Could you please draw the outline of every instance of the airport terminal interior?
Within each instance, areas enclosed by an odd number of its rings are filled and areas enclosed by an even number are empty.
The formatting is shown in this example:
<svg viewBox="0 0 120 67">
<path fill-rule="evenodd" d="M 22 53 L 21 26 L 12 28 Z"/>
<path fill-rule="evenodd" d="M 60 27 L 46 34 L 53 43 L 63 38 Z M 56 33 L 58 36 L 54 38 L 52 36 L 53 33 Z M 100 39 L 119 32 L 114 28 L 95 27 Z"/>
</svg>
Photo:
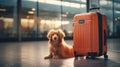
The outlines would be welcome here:
<svg viewBox="0 0 120 67">
<path fill-rule="evenodd" d="M 118 0 L 0 0 L 0 67 L 120 67 L 120 1 Z M 79 58 L 79 60 L 75 60 L 75 58 L 63 59 L 51 59 L 45 60 L 44 58 L 49 52 L 48 41 L 47 37 L 46 37 L 49 30 L 54 29 L 62 29 L 64 32 L 66 36 L 65 37 L 65 41 L 72 46 L 74 45 L 73 42 L 74 42 L 73 37 L 74 31 L 73 33 L 74 27 L 74 22 L 73 17 L 77 14 L 87 13 L 91 7 L 100 7 L 99 11 L 98 9 L 92 10 L 92 12 L 99 12 L 105 14 L 107 18 L 107 29 L 108 37 L 107 35 L 108 53 L 108 60 L 104 60 L 103 56 L 95 58 L 94 60 L 90 59 Z"/>
</svg>

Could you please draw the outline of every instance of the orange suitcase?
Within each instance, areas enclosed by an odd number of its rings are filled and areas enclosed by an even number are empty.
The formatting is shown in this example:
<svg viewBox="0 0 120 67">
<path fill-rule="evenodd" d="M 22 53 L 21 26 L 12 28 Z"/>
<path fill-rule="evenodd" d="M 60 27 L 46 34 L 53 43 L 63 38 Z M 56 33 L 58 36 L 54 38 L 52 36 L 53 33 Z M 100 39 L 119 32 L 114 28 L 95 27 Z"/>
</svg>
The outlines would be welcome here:
<svg viewBox="0 0 120 67">
<path fill-rule="evenodd" d="M 93 58 L 104 55 L 104 58 L 107 59 L 108 59 L 107 50 L 107 29 L 106 16 L 103 14 L 96 12 L 90 12 L 88 13 L 76 14 L 74 17 L 74 39 L 73 37 L 74 41 L 74 56 L 77 57 L 82 56 L 86 56 L 87 58 L 91 58 L 95 59 Z"/>
</svg>

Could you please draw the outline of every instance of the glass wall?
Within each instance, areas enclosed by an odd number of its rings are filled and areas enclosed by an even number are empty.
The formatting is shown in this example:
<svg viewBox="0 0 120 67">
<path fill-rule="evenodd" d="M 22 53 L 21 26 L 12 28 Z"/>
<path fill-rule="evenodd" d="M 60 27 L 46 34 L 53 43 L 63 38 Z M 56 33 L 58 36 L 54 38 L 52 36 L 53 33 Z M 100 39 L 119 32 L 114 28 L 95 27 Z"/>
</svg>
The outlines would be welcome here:
<svg viewBox="0 0 120 67">
<path fill-rule="evenodd" d="M 109 37 L 113 37 L 113 7 L 112 3 L 113 5 L 112 1 L 102 0 L 100 0 L 100 12 L 104 13 L 106 15 L 107 19 L 107 23 L 108 31 L 108 35 Z"/>
<path fill-rule="evenodd" d="M 16 20 L 17 22 L 16 16 L 17 18 L 17 0 L 0 0 L 0 40 L 8 39 L 8 38 L 12 39 L 17 37 L 17 23 Z"/>
<path fill-rule="evenodd" d="M 25 38 L 32 38 L 30 39 L 35 38 L 36 40 L 36 38 L 40 39 L 38 38 L 46 38 L 47 32 L 51 29 L 59 29 L 59 28 L 63 29 L 66 35 L 66 37 L 72 37 L 73 31 L 73 18 L 75 14 L 79 13 L 86 12 L 86 1 L 82 0 L 74 0 L 76 1 L 71 0 L 67 1 L 68 0 L 61 0 L 63 1 L 59 0 L 22 0 L 22 8 L 21 12 L 22 18 L 21 17 L 22 36 L 23 40 Z"/>
<path fill-rule="evenodd" d="M 37 28 L 36 30 L 37 26 L 37 22 L 35 22 L 36 14 L 37 10 L 36 12 L 37 6 L 37 0 L 34 0 L 33 2 L 29 0 L 21 0 L 21 6 L 22 4 L 21 9 L 21 13 L 20 11 L 21 17 L 21 38 L 24 39 L 28 38 L 29 39 L 33 38 L 33 39 L 37 37 L 36 34 L 37 36 Z"/>
<path fill-rule="evenodd" d="M 101 10 L 105 15 L 106 13 L 107 19 L 108 31 L 109 37 L 111 37 L 120 38 L 120 6 L 119 8 L 120 4 L 120 1 L 116 0 L 100 0 Z"/>
<path fill-rule="evenodd" d="M 92 7 L 97 7 L 98 3 L 95 2 L 101 1 L 100 2 L 100 10 L 96 10 L 94 11 L 98 11 L 105 14 L 107 17 L 107 21 L 108 33 L 108 37 L 112 37 L 113 39 L 113 37 L 118 38 L 120 37 L 120 6 L 119 8 L 120 4 L 119 6 L 120 2 L 120 1 L 116 0 L 99 0 L 93 1 L 95 0 L 90 0 L 92 3 Z"/>
<path fill-rule="evenodd" d="M 67 1 L 69 0 L 63 0 L 62 3 L 61 10 L 61 14 L 60 14 L 62 19 L 60 20 L 62 21 L 61 24 L 62 24 L 61 27 L 64 31 L 65 32 L 67 37 L 72 37 L 73 35 L 73 18 L 75 14 L 85 13 L 86 11 L 86 0 L 73 0 Z M 64 21 L 65 21 L 65 22 L 64 23 Z"/>
<path fill-rule="evenodd" d="M 116 37 L 120 37 L 120 1 L 118 0 L 114 0 L 112 1 L 116 3 L 112 4 L 114 5 L 114 10 L 113 8 L 114 12 L 114 18 L 113 21 L 114 19 L 113 25 L 114 23 L 114 36 Z"/>
<path fill-rule="evenodd" d="M 28 40 L 32 39 L 33 40 L 37 40 L 46 38 L 47 32 L 51 29 L 59 29 L 59 28 L 63 29 L 66 35 L 66 38 L 74 36 L 73 35 L 73 18 L 75 14 L 82 13 L 86 12 L 86 1 L 88 0 L 19 0 L 21 1 L 20 4 L 21 4 L 20 7 L 17 3 L 18 0 L 0 0 L 0 41 L 4 40 L 5 39 L 9 40 L 8 39 L 12 40 L 12 39 L 16 40 L 16 39 L 20 38 L 23 40 Z M 100 12 L 104 13 L 107 17 L 107 21 L 108 31 L 109 37 L 120 37 L 120 10 L 119 5 L 120 1 L 116 0 L 100 0 Z M 93 5 L 91 6 L 95 6 L 96 2 L 93 1 Z M 20 9 L 20 14 L 18 11 L 19 7 Z M 20 30 L 19 28 L 18 26 L 20 26 Z M 19 19 L 18 17 L 19 15 Z M 19 23 L 20 21 L 20 25 Z"/>
</svg>

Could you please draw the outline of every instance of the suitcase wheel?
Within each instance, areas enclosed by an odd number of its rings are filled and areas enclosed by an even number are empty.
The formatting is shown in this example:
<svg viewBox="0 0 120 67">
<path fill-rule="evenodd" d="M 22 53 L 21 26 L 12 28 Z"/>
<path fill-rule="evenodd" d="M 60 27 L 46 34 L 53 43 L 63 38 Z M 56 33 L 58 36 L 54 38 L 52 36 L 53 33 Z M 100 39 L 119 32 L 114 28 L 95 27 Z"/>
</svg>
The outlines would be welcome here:
<svg viewBox="0 0 120 67">
<path fill-rule="evenodd" d="M 95 56 L 86 56 L 86 59 L 95 59 Z"/>
<path fill-rule="evenodd" d="M 76 61 L 77 60 L 79 56 L 76 51 L 75 53 L 74 51 L 74 56 Z"/>
<path fill-rule="evenodd" d="M 74 57 L 76 58 L 80 56 L 76 53 L 78 52 L 74 52 Z"/>
<path fill-rule="evenodd" d="M 81 55 L 76 52 L 74 52 L 74 56 L 75 58 L 82 57 L 84 56 L 82 55 Z"/>
<path fill-rule="evenodd" d="M 91 59 L 95 59 L 95 56 L 91 56 Z"/>
<path fill-rule="evenodd" d="M 104 60 L 108 60 L 108 56 L 107 53 L 104 53 Z"/>
<path fill-rule="evenodd" d="M 90 56 L 86 56 L 86 59 L 91 59 L 91 57 Z"/>
<path fill-rule="evenodd" d="M 85 58 L 91 59 L 95 59 L 97 55 L 97 53 L 95 52 L 88 52 L 87 57 Z"/>
<path fill-rule="evenodd" d="M 86 59 L 89 59 L 91 57 L 87 56 L 86 55 Z"/>
</svg>

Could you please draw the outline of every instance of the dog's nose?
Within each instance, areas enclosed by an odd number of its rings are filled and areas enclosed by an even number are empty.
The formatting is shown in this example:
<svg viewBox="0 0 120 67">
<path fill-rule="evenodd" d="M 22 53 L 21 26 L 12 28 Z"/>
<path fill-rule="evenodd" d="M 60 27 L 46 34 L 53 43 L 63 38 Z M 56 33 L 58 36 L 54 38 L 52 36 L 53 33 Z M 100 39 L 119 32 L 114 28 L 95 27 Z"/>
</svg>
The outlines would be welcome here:
<svg viewBox="0 0 120 67">
<path fill-rule="evenodd" d="M 54 41 L 55 40 L 58 38 L 54 37 Z"/>
</svg>

